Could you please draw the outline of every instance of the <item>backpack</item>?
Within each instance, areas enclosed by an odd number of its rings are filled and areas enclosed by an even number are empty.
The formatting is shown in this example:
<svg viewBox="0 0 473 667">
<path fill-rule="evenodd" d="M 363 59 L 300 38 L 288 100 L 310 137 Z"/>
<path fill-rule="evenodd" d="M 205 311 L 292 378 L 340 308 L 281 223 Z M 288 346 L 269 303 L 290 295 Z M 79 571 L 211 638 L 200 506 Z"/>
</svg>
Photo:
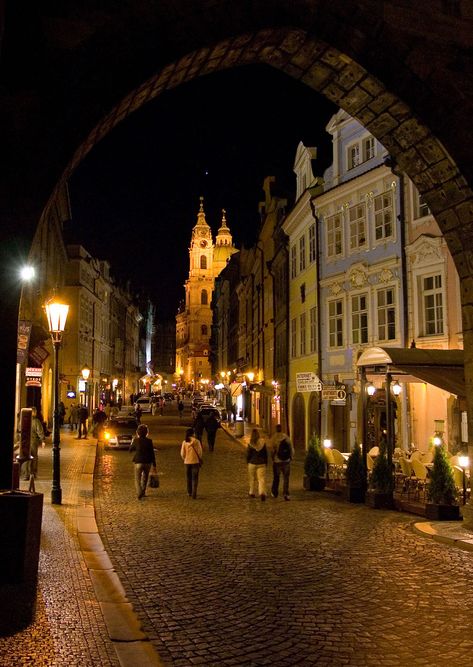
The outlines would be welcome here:
<svg viewBox="0 0 473 667">
<path fill-rule="evenodd" d="M 280 461 L 289 461 L 291 458 L 291 446 L 289 441 L 285 438 L 278 444 L 277 456 Z"/>
</svg>

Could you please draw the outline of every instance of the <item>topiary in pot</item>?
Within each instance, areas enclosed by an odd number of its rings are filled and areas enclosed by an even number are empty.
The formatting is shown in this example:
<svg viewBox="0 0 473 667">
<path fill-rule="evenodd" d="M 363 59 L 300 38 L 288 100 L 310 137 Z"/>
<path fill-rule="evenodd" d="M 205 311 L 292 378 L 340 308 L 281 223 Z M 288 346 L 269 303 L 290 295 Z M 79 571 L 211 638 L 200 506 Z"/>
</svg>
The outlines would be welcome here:
<svg viewBox="0 0 473 667">
<path fill-rule="evenodd" d="M 304 465 L 304 488 L 311 490 L 322 490 L 325 486 L 325 480 L 326 464 L 325 457 L 322 450 L 318 436 L 312 436 L 308 444 Z"/>
<path fill-rule="evenodd" d="M 426 517 L 437 520 L 442 519 L 450 520 L 461 519 L 460 511 L 457 499 L 457 492 L 454 480 L 452 468 L 448 460 L 444 445 L 439 445 L 435 449 L 432 468 L 430 472 L 430 480 L 426 489 L 426 493 L 428 501 L 426 505 Z"/>
<path fill-rule="evenodd" d="M 347 484 L 346 487 L 346 495 L 348 500 L 353 503 L 364 502 L 365 496 L 365 481 L 366 477 L 361 448 L 356 441 L 347 462 L 347 466 L 345 474 Z"/>
<path fill-rule="evenodd" d="M 386 443 L 381 439 L 379 447 L 379 453 L 374 462 L 373 469 L 370 477 L 368 499 L 370 506 L 377 508 L 393 508 L 393 498 L 394 482 L 392 470 L 388 463 L 386 451 Z"/>
</svg>

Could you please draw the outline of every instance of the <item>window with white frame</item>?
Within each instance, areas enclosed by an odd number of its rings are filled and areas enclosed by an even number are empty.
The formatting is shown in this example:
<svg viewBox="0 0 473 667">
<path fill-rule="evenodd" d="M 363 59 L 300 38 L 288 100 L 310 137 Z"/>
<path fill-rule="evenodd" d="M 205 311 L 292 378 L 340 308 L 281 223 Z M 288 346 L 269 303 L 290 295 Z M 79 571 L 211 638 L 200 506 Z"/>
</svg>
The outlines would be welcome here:
<svg viewBox="0 0 473 667">
<path fill-rule="evenodd" d="M 316 308 L 315 306 L 310 309 L 309 318 L 310 316 L 309 327 L 309 349 L 310 353 L 316 352 L 317 346 L 317 321 Z"/>
<path fill-rule="evenodd" d="M 363 139 L 363 160 L 364 162 L 369 160 L 375 156 L 375 137 L 370 136 Z"/>
<path fill-rule="evenodd" d="M 340 213 L 327 217 L 326 221 L 327 237 L 327 256 L 330 258 L 334 258 L 342 255 L 343 245 L 342 215 Z"/>
<path fill-rule="evenodd" d="M 297 252 L 296 247 L 295 245 L 291 247 L 291 278 L 295 278 L 297 275 Z"/>
<path fill-rule="evenodd" d="M 299 242 L 299 271 L 301 272 L 305 270 L 306 266 L 306 241 L 305 234 L 300 237 Z"/>
<path fill-rule="evenodd" d="M 360 164 L 361 160 L 360 159 L 360 147 L 358 142 L 348 147 L 347 152 L 347 164 L 348 170 L 352 169 Z"/>
<path fill-rule="evenodd" d="M 313 263 L 316 259 L 316 231 L 315 222 L 309 228 L 309 263 Z"/>
<path fill-rule="evenodd" d="M 440 335 L 444 333 L 442 276 L 439 273 L 434 275 L 426 276 L 421 277 L 422 283 L 422 293 L 423 315 L 424 335 L 428 336 L 433 335 Z"/>
<path fill-rule="evenodd" d="M 396 315 L 395 292 L 394 287 L 378 290 L 377 295 L 378 337 L 379 341 L 395 340 L 396 336 Z"/>
<path fill-rule="evenodd" d="M 361 295 L 356 295 L 352 296 L 351 304 L 352 306 L 352 340 L 353 344 L 364 344 L 368 342 L 368 318 L 367 297 L 366 293 Z"/>
<path fill-rule="evenodd" d="M 366 207 L 364 203 L 361 203 L 349 208 L 348 212 L 349 218 L 350 242 L 350 249 L 354 250 L 362 248 L 366 245 L 367 241 L 366 234 Z"/>
<path fill-rule="evenodd" d="M 343 301 L 340 299 L 329 302 L 328 306 L 329 314 L 329 347 L 334 348 L 343 347 Z"/>
<path fill-rule="evenodd" d="M 294 359 L 297 355 L 297 321 L 294 317 L 291 321 L 291 355 Z"/>
<path fill-rule="evenodd" d="M 392 192 L 386 192 L 374 198 L 375 237 L 376 241 L 385 240 L 393 236 L 393 197 Z"/>
<path fill-rule="evenodd" d="M 423 199 L 421 195 L 416 191 L 414 193 L 414 209 L 415 219 L 421 218 L 426 216 L 430 214 L 430 210 L 427 204 Z"/>
<path fill-rule="evenodd" d="M 306 314 L 305 312 L 301 314 L 299 319 L 300 323 L 300 355 L 302 356 L 306 354 Z"/>
</svg>

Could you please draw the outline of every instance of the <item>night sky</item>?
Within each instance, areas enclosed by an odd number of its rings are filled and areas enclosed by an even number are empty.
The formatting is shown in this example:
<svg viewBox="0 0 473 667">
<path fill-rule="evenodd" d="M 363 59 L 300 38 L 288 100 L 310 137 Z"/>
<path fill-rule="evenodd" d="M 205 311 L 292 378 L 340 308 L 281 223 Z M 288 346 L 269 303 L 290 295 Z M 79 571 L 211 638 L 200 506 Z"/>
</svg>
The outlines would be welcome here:
<svg viewBox="0 0 473 667">
<path fill-rule="evenodd" d="M 120 279 L 130 279 L 136 288 L 144 288 L 158 307 L 158 318 L 173 317 L 184 294 L 183 285 L 188 273 L 188 249 L 199 206 L 199 196 L 203 194 L 207 221 L 215 234 L 220 224 L 222 207 L 227 210 L 227 219 L 236 247 L 249 246 L 256 240 L 259 227 L 258 203 L 263 199 L 262 184 L 266 175 L 276 175 L 277 195 L 288 197 L 288 209 L 293 205 L 295 193 L 295 177 L 292 170 L 297 146 L 301 139 L 306 146 L 318 146 L 318 157 L 313 170 L 320 176 L 331 161 L 331 139 L 324 129 L 336 107 L 303 85 L 270 68 L 253 66 L 215 74 L 194 81 L 167 93 L 137 112 L 115 129 L 93 150 L 75 173 L 70 183 L 72 223 L 67 233 L 70 241 L 79 242 L 94 256 L 111 261 L 113 275 Z"/>
</svg>

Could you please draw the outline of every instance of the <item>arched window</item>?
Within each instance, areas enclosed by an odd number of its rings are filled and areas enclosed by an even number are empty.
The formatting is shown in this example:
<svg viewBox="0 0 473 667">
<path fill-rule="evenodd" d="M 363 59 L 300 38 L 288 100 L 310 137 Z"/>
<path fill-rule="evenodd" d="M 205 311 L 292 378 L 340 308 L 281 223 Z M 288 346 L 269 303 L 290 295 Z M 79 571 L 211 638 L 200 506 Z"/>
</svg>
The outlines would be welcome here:
<svg viewBox="0 0 473 667">
<path fill-rule="evenodd" d="M 200 268 L 203 269 L 207 269 L 207 258 L 205 255 L 201 255 L 203 256 L 200 256 Z"/>
<path fill-rule="evenodd" d="M 208 329 L 207 325 L 202 325 L 201 328 L 201 332 L 202 336 L 207 336 L 208 334 Z"/>
<path fill-rule="evenodd" d="M 206 291 L 205 289 L 201 291 L 201 305 L 208 305 L 208 296 L 207 289 Z"/>
</svg>

